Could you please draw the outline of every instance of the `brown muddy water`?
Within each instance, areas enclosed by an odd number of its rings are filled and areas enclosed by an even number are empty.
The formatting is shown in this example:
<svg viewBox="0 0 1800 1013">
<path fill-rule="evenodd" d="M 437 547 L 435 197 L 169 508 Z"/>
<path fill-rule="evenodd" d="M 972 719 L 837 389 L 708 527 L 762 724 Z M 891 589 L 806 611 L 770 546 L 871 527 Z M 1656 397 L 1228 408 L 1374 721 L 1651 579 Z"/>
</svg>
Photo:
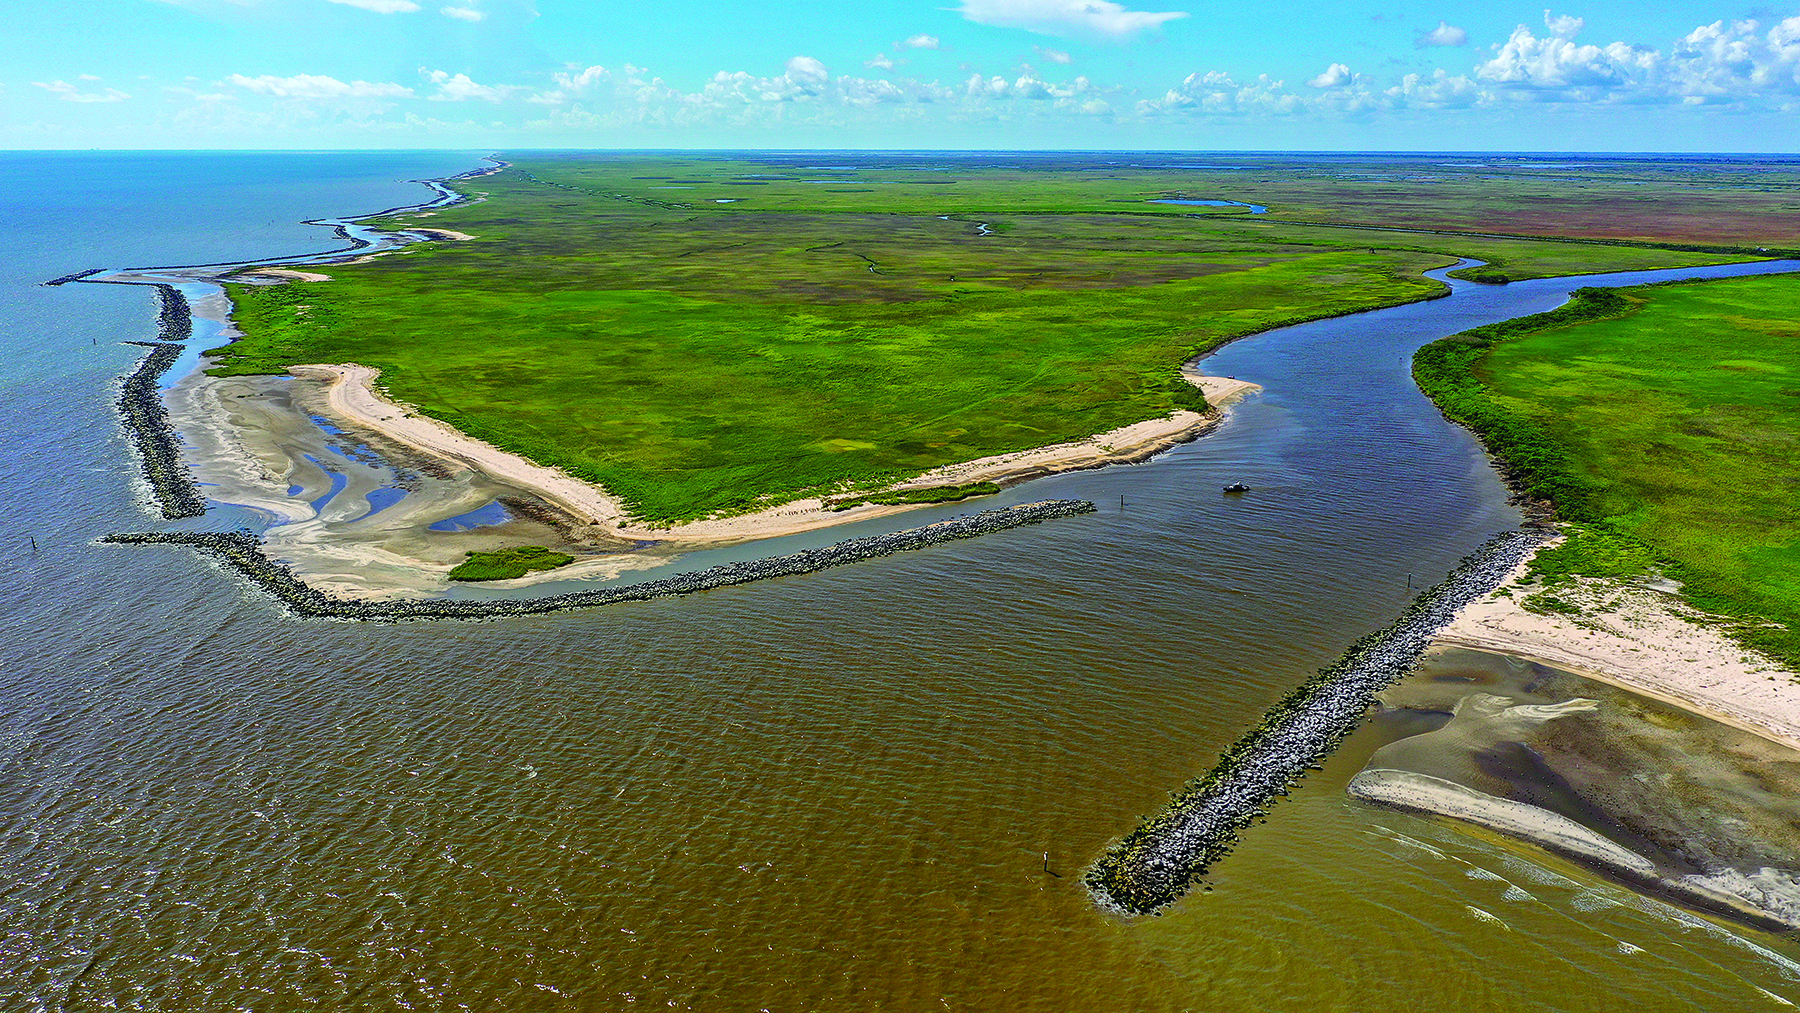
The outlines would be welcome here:
<svg viewBox="0 0 1800 1013">
<path fill-rule="evenodd" d="M 1553 306 L 1571 282 L 1463 289 L 1453 299 L 1279 332 L 1229 347 L 1208 368 L 1266 384 L 1217 434 L 1144 465 L 1032 482 L 1017 497 L 1088 496 L 1103 513 L 849 567 L 696 596 L 500 622 L 375 625 L 290 620 L 267 598 L 188 552 L 94 546 L 106 532 L 161 526 L 142 509 L 109 387 L 152 326 L 149 296 L 131 288 L 31 285 L 88 266 L 231 260 L 327 245 L 286 222 L 397 203 L 418 191 L 389 181 L 464 169 L 472 157 L 362 156 L 3 156 L 4 184 L 42 206 L 5 211 L 16 242 L 0 259 L 3 416 L 16 448 L 0 462 L 8 620 L 0 639 L 0 1008 L 560 1010 L 1372 1010 L 1774 1009 L 1800 995 L 1800 945 L 1655 902 L 1528 845 L 1481 830 L 1355 803 L 1343 789 L 1383 738 L 1366 729 L 1253 832 L 1201 892 L 1159 917 L 1126 922 L 1098 911 L 1077 882 L 1082 867 L 1259 717 L 1269 703 L 1398 609 L 1514 515 L 1475 444 L 1432 412 L 1406 378 L 1411 347 L 1474 322 Z M 221 507 L 193 526 L 267 525 L 268 514 Z M 1229 500 L 1218 489 L 1240 479 L 1253 491 Z M 959 511 L 909 514 L 896 528 Z"/>
</svg>

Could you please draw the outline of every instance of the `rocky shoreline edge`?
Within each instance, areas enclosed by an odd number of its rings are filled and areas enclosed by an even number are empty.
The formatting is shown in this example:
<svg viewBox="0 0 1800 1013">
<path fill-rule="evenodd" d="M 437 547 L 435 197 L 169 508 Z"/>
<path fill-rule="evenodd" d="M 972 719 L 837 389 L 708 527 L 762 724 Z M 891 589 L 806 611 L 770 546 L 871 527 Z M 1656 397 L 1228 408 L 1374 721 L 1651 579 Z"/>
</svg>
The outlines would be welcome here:
<svg viewBox="0 0 1800 1013">
<path fill-rule="evenodd" d="M 305 584 L 287 566 L 265 554 L 260 538 L 249 532 L 161 532 L 113 534 L 100 540 L 104 544 L 137 545 L 170 544 L 190 546 L 212 555 L 281 601 L 294 616 L 371 621 L 395 621 L 415 619 L 484 619 L 547 613 L 688 594 L 778 577 L 802 574 L 1056 519 L 1097 512 L 1092 501 L 1048 500 L 986 510 L 903 531 L 842 540 L 832 545 L 758 560 L 722 564 L 703 570 L 628 585 L 526 599 L 361 601 L 333 598 Z"/>
<path fill-rule="evenodd" d="M 1466 605 L 1490 593 L 1550 536 L 1544 531 L 1528 530 L 1501 533 L 1464 559 L 1441 583 L 1419 595 L 1394 624 L 1357 641 L 1336 661 L 1276 704 L 1258 725 L 1225 751 L 1214 769 L 1173 794 L 1169 806 L 1107 849 L 1082 878 L 1100 906 L 1127 915 L 1152 914 L 1180 899 L 1205 871 L 1234 847 L 1241 832 L 1341 742 L 1360 722 L 1376 692 L 1409 672 L 1436 635 Z"/>
<path fill-rule="evenodd" d="M 165 520 L 203 516 L 207 508 L 191 470 L 181 455 L 178 436 L 169 421 L 169 415 L 162 396 L 159 379 L 186 351 L 185 341 L 192 336 L 192 312 L 186 297 L 172 285 L 158 284 L 154 286 L 158 296 L 158 341 L 126 342 L 151 349 L 135 369 L 123 379 L 117 404 L 122 424 L 138 452 L 143 473 Z"/>
</svg>

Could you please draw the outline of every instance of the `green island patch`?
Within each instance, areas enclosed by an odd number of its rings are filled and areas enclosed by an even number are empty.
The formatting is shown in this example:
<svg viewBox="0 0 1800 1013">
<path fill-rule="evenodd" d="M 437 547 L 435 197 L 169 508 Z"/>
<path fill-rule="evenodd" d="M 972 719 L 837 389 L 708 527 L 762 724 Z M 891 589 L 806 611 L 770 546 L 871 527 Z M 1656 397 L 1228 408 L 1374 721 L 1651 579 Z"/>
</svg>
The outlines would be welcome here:
<svg viewBox="0 0 1800 1013">
<path fill-rule="evenodd" d="M 544 546 L 521 546 L 491 552 L 469 551 L 465 561 L 450 571 L 449 578 L 454 581 L 471 582 L 515 579 L 535 571 L 552 570 L 571 564 L 574 560 L 574 556 L 552 551 Z"/>
<path fill-rule="evenodd" d="M 977 482 L 963 485 L 938 486 L 887 492 L 829 500 L 827 504 L 831 510 L 841 511 L 865 504 L 895 505 L 958 502 L 972 497 L 998 494 L 1002 488 L 993 482 Z"/>
</svg>

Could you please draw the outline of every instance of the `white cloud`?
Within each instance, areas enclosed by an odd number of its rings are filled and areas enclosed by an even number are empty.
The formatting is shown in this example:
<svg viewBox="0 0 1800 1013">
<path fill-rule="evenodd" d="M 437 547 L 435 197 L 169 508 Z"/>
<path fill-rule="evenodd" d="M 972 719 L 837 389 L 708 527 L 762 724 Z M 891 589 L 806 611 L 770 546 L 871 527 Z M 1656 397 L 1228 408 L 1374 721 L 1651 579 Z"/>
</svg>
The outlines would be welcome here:
<svg viewBox="0 0 1800 1013">
<path fill-rule="evenodd" d="M 280 98 L 305 99 L 375 99 L 406 98 L 414 96 L 413 89 L 394 83 L 378 83 L 359 80 L 346 82 L 328 76 L 303 74 L 287 77 L 264 75 L 253 78 L 234 73 L 226 79 L 230 84 L 248 91 Z"/>
<path fill-rule="evenodd" d="M 1049 103 L 1053 108 L 1076 109 L 1092 106 L 1097 112 L 1102 105 L 1111 110 L 1099 96 L 1101 90 L 1088 78 L 1082 75 L 1067 83 L 1047 82 L 1029 69 L 1016 78 L 1010 79 L 1000 76 L 985 77 L 975 73 L 964 83 L 963 94 L 966 99 L 981 101 L 1018 100 Z"/>
<path fill-rule="evenodd" d="M 480 11 L 472 7 L 446 6 L 440 9 L 442 14 L 449 17 L 469 22 L 478 22 L 484 19 L 485 15 Z"/>
<path fill-rule="evenodd" d="M 1400 83 L 1388 89 L 1384 94 L 1397 105 L 1416 108 L 1460 108 L 1491 101 L 1491 97 L 1467 76 L 1450 74 L 1439 67 L 1430 77 L 1413 72 L 1405 75 Z"/>
<path fill-rule="evenodd" d="M 865 66 L 885 70 L 893 70 L 898 64 L 893 60 L 884 54 L 878 54 L 872 59 L 865 62 Z"/>
<path fill-rule="evenodd" d="M 1307 105 L 1302 97 L 1287 91 L 1283 82 L 1264 75 L 1247 84 L 1239 84 L 1229 73 L 1215 71 L 1188 75 L 1180 85 L 1170 90 L 1159 100 L 1140 103 L 1139 110 L 1144 113 L 1185 112 L 1218 115 L 1263 114 L 1284 115 L 1303 110 Z"/>
<path fill-rule="evenodd" d="M 578 92 L 584 91 L 611 78 L 611 74 L 606 67 L 599 65 L 592 65 L 573 73 L 559 73 L 552 78 L 560 88 Z"/>
<path fill-rule="evenodd" d="M 1661 55 L 1652 49 L 1616 42 L 1604 47 L 1576 43 L 1574 33 L 1580 29 L 1579 19 L 1556 19 L 1553 35 L 1538 39 L 1527 26 L 1519 25 L 1492 58 L 1476 66 L 1476 78 L 1524 98 L 1583 101 L 1622 96 L 1650 83 L 1661 61 Z"/>
<path fill-rule="evenodd" d="M 1186 12 L 1168 12 L 1156 13 L 1132 11 L 1110 0 L 961 0 L 960 11 L 967 20 L 993 26 L 1019 28 L 1043 34 L 1097 36 L 1123 41 L 1145 31 L 1154 30 L 1171 20 L 1187 17 Z"/>
<path fill-rule="evenodd" d="M 531 128 L 595 129 L 625 126 L 674 127 L 711 124 L 746 126 L 779 122 L 847 123 L 851 121 L 882 122 L 920 118 L 926 109 L 943 107 L 953 117 L 960 93 L 941 85 L 909 79 L 892 80 L 832 75 L 826 64 L 803 54 L 790 59 L 776 76 L 761 76 L 742 71 L 717 73 L 696 91 L 683 91 L 629 63 L 611 74 L 601 67 L 555 76 L 556 89 L 530 97 L 532 102 L 555 108 L 544 119 L 531 121 Z"/>
<path fill-rule="evenodd" d="M 936 50 L 940 49 L 940 41 L 938 37 L 926 34 L 918 34 L 895 44 L 895 48 L 900 48 Z"/>
<path fill-rule="evenodd" d="M 1766 34 L 1758 35 L 1759 24 L 1752 20 L 1701 26 L 1673 44 L 1666 65 L 1666 85 L 1670 92 L 1688 104 L 1727 103 L 1745 100 L 1771 100 L 1785 104 L 1800 95 L 1800 15 L 1775 24 Z"/>
<path fill-rule="evenodd" d="M 49 82 L 31 82 L 34 86 L 45 90 L 57 96 L 60 100 L 78 103 L 109 103 L 123 101 L 131 98 L 129 94 L 114 88 L 107 88 L 102 91 L 90 92 L 83 92 L 77 86 L 62 80 L 56 80 Z M 81 80 L 99 80 L 88 75 L 83 75 Z"/>
<path fill-rule="evenodd" d="M 1793 107 L 1800 98 L 1800 17 L 1789 17 L 1764 32 L 1757 21 L 1718 22 L 1701 26 L 1674 42 L 1667 53 L 1645 46 L 1616 42 L 1600 46 L 1575 41 L 1584 24 L 1578 18 L 1554 17 L 1547 10 L 1545 19 L 1550 35 L 1541 39 L 1521 24 L 1491 58 L 1475 67 L 1476 79 L 1515 100 L 1545 102 L 1592 102 Z"/>
<path fill-rule="evenodd" d="M 1446 21 L 1440 20 L 1438 26 L 1425 32 L 1421 32 L 1415 40 L 1415 48 L 1444 47 L 1460 47 L 1466 45 L 1468 38 L 1467 33 L 1463 28 L 1451 25 Z"/>
<path fill-rule="evenodd" d="M 330 2 L 354 7 L 380 14 L 411 13 L 421 10 L 420 5 L 410 0 L 327 0 Z"/>
<path fill-rule="evenodd" d="M 1307 82 L 1308 86 L 1319 89 L 1337 89 L 1345 87 L 1352 83 L 1355 78 L 1347 65 L 1340 63 L 1333 63 L 1325 71 L 1311 79 Z"/>
<path fill-rule="evenodd" d="M 1585 24 L 1584 19 L 1567 15 L 1553 16 L 1552 11 L 1547 8 L 1544 12 L 1544 19 L 1546 27 L 1554 36 L 1561 38 L 1572 38 L 1580 32 Z"/>
<path fill-rule="evenodd" d="M 1136 110 L 1141 116 L 1264 117 L 1312 117 L 1364 118 L 1386 112 L 1466 107 L 1494 101 L 1492 96 L 1466 75 L 1452 75 L 1441 69 L 1430 75 L 1408 74 L 1397 84 L 1384 90 L 1371 86 L 1363 75 L 1354 74 L 1345 64 L 1334 64 L 1324 73 L 1306 83 L 1317 91 L 1309 94 L 1290 91 L 1283 81 L 1264 75 L 1242 84 L 1225 72 L 1194 73 L 1159 99 L 1140 102 Z"/>
<path fill-rule="evenodd" d="M 1041 46 L 1034 46 L 1035 51 L 1044 59 L 1060 65 L 1072 65 L 1073 59 L 1069 53 Z"/>
<path fill-rule="evenodd" d="M 489 86 L 476 83 L 465 74 L 452 75 L 445 71 L 420 68 L 420 74 L 428 81 L 437 86 L 437 91 L 428 97 L 433 101 L 466 101 L 475 100 L 493 102 L 501 102 L 518 89 L 513 86 Z"/>
</svg>

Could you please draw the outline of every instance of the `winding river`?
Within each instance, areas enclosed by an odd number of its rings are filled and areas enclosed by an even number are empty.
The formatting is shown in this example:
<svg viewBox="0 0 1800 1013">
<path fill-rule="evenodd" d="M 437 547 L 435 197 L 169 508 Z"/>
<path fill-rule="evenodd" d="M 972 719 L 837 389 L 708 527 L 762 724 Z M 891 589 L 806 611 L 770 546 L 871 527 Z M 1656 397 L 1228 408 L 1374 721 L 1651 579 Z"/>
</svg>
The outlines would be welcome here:
<svg viewBox="0 0 1800 1013">
<path fill-rule="evenodd" d="M 235 163 L 158 161 L 97 228 L 93 189 L 109 164 L 7 156 L 0 182 L 43 200 L 0 265 L 7 347 L 3 412 L 19 450 L 5 459 L 4 565 L 14 587 L 0 679 L 0 980 L 0 1009 L 586 1008 L 991 1010 L 1777 1008 L 1773 995 L 1800 1000 L 1800 945 L 1683 913 L 1493 834 L 1353 803 L 1342 789 L 1377 744 L 1361 733 L 1216 869 L 1209 885 L 1157 918 L 1123 921 L 1098 912 L 1077 880 L 1083 866 L 1259 717 L 1269 703 L 1374 627 L 1515 515 L 1473 438 L 1444 422 L 1409 382 L 1411 349 L 1442 334 L 1555 306 L 1573 286 L 1779 270 L 1772 264 L 1487 286 L 1453 282 L 1451 298 L 1275 331 L 1225 347 L 1204 366 L 1264 384 L 1216 434 L 1141 465 L 1054 477 L 1010 491 L 1004 499 L 1092 498 L 1102 512 L 848 567 L 695 596 L 496 622 L 377 625 L 289 620 L 269 599 L 188 552 L 94 546 L 97 535 L 147 526 L 107 387 L 137 354 L 110 342 L 148 336 L 153 304 L 142 291 L 33 283 L 98 264 L 149 263 L 159 215 L 179 206 L 192 262 L 304 251 L 305 237 L 284 223 L 405 201 L 395 166 L 333 161 L 329 186 L 307 156 L 263 156 L 243 178 L 286 170 L 287 189 L 245 219 L 242 200 L 201 201 Z M 757 547 L 767 554 L 868 531 L 847 529 Z M 77 248 L 43 262 L 72 224 L 96 221 Z M 445 156 L 417 155 L 415 175 L 442 175 Z M 891 526 L 910 526 L 966 507 L 912 513 Z"/>
</svg>

